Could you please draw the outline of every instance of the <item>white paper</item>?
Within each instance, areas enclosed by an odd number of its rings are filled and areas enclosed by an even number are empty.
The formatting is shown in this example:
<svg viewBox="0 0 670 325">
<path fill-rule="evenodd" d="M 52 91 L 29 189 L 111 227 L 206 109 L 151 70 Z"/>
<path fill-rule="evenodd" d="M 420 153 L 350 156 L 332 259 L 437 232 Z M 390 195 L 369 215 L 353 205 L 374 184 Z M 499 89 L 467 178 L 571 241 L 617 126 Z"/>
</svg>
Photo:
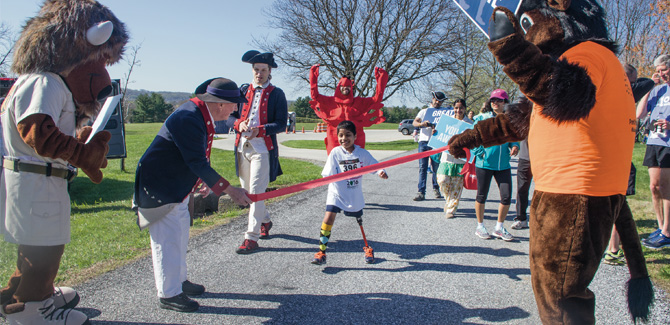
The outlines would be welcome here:
<svg viewBox="0 0 670 325">
<path fill-rule="evenodd" d="M 121 99 L 122 95 L 120 93 L 119 95 L 111 96 L 107 98 L 98 115 L 92 126 L 92 131 L 85 143 L 89 143 L 95 134 L 103 130 L 107 123 L 112 113 Z"/>
</svg>

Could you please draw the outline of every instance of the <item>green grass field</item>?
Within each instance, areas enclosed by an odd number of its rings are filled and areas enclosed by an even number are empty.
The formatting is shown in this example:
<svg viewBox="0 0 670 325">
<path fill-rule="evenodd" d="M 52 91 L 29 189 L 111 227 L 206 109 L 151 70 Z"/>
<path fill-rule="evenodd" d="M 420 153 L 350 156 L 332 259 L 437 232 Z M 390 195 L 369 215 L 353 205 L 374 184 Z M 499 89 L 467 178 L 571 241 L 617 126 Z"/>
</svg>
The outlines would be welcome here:
<svg viewBox="0 0 670 325">
<path fill-rule="evenodd" d="M 148 231 L 140 231 L 135 222 L 135 215 L 130 208 L 133 189 L 135 167 L 139 159 L 153 139 L 161 124 L 127 124 L 126 135 L 128 157 L 125 161 L 125 171 L 120 170 L 120 160 L 112 160 L 104 171 L 105 178 L 100 185 L 93 184 L 84 174 L 77 177 L 71 185 L 70 193 L 72 204 L 72 241 L 66 247 L 56 282 L 63 285 L 75 284 L 149 254 L 149 244 Z M 636 183 L 637 194 L 627 198 L 634 213 L 641 236 L 646 236 L 656 228 L 656 219 L 652 209 L 647 169 L 641 165 L 645 147 L 642 143 L 635 146 L 633 162 L 638 169 Z M 271 186 L 281 187 L 306 181 L 320 177 L 321 168 L 308 162 L 280 158 L 284 172 Z M 670 290 L 670 247 L 655 251 L 643 247 L 650 273 L 655 282 L 666 290 Z M 212 150 L 212 166 L 234 185 L 239 186 L 234 167 L 234 159 L 230 151 Z M 16 245 L 0 241 L 0 281 L 6 281 L 14 270 L 16 258 Z M 196 219 L 192 233 L 198 233 L 227 222 L 228 218 L 246 213 L 241 210 L 233 210 Z M 387 150 L 411 150 L 417 147 L 411 140 L 401 140 L 396 143 L 379 144 Z M 325 149 L 322 141 L 316 140 L 321 147 L 314 149 Z M 374 144 L 370 143 L 366 147 L 371 150 Z M 297 143 L 300 147 L 308 145 Z"/>
</svg>

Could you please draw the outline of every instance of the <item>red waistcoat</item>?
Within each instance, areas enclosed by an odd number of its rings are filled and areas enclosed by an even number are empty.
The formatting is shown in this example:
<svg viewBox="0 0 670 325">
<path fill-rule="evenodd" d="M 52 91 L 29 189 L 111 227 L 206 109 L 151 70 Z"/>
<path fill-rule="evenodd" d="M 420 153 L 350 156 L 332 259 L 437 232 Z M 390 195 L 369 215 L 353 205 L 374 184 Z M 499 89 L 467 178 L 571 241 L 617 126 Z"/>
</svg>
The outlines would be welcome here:
<svg viewBox="0 0 670 325">
<path fill-rule="evenodd" d="M 260 101 L 258 109 L 259 115 L 259 132 L 257 137 L 263 137 L 267 150 L 273 150 L 274 148 L 271 137 L 266 135 L 264 126 L 268 121 L 268 103 L 271 92 L 276 88 L 272 85 L 270 85 L 262 90 Z M 239 144 L 241 134 L 239 131 L 239 123 L 246 120 L 250 113 L 253 103 L 253 99 L 255 95 L 256 89 L 251 88 L 247 92 L 246 96 L 247 102 L 243 107 L 240 113 L 240 117 L 235 123 L 234 127 L 237 132 L 236 137 L 235 144 L 236 148 Z"/>
</svg>

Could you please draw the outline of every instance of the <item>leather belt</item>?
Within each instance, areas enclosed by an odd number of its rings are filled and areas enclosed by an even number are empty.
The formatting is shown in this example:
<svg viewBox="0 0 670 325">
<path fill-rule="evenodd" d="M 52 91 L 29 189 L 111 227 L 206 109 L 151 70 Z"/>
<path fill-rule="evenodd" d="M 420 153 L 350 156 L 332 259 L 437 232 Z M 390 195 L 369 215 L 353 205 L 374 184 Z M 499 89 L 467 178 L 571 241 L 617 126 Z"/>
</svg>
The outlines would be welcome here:
<svg viewBox="0 0 670 325">
<path fill-rule="evenodd" d="M 54 168 L 51 163 L 47 163 L 46 166 L 39 165 L 22 162 L 17 159 L 10 159 L 4 158 L 2 166 L 3 168 L 17 172 L 27 172 L 67 179 L 69 180 L 73 178 L 77 174 L 68 169 L 58 168 Z"/>
</svg>

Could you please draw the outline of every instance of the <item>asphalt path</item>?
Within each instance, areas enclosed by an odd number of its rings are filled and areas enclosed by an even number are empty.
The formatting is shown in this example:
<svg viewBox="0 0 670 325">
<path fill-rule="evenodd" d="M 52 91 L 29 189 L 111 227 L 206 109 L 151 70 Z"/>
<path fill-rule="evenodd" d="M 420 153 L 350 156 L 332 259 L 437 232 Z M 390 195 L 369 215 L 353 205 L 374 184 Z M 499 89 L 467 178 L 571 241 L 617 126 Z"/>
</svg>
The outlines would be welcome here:
<svg viewBox="0 0 670 325">
<path fill-rule="evenodd" d="M 76 287 L 82 297 L 78 309 L 89 315 L 93 324 L 444 324 L 540 324 L 531 286 L 528 256 L 528 230 L 510 230 L 517 240 L 510 242 L 495 239 L 485 240 L 475 237 L 474 191 L 465 190 L 456 218 L 444 219 L 443 199 L 435 199 L 429 190 L 426 201 L 414 203 L 419 163 L 412 162 L 387 169 L 389 179 L 383 180 L 374 175 L 365 175 L 363 183 L 366 205 L 363 216 L 365 233 L 375 252 L 376 263 L 365 264 L 362 235 L 355 219 L 338 214 L 328 248 L 328 263 L 320 266 L 309 264 L 317 248 L 319 231 L 324 212 L 327 186 L 302 192 L 269 205 L 274 224 L 270 239 L 260 241 L 261 250 L 251 255 L 239 255 L 233 252 L 242 241 L 246 225 L 246 216 L 235 218 L 230 223 L 190 239 L 188 255 L 189 280 L 206 285 L 207 292 L 196 300 L 202 305 L 196 313 L 181 313 L 160 309 L 154 285 L 151 258 L 147 257 L 98 277 Z M 591 286 L 596 295 L 596 316 L 599 324 L 631 324 L 626 306 L 625 283 L 628 278 L 627 268 L 602 264 Z M 651 324 L 668 324 L 670 319 L 667 296 L 660 291 Z M 498 195 L 497 187 L 492 186 L 484 224 L 492 231 L 495 224 Z M 509 230 L 514 215 L 513 205 L 505 224 Z M 386 131 L 388 140 L 396 136 Z"/>
</svg>

